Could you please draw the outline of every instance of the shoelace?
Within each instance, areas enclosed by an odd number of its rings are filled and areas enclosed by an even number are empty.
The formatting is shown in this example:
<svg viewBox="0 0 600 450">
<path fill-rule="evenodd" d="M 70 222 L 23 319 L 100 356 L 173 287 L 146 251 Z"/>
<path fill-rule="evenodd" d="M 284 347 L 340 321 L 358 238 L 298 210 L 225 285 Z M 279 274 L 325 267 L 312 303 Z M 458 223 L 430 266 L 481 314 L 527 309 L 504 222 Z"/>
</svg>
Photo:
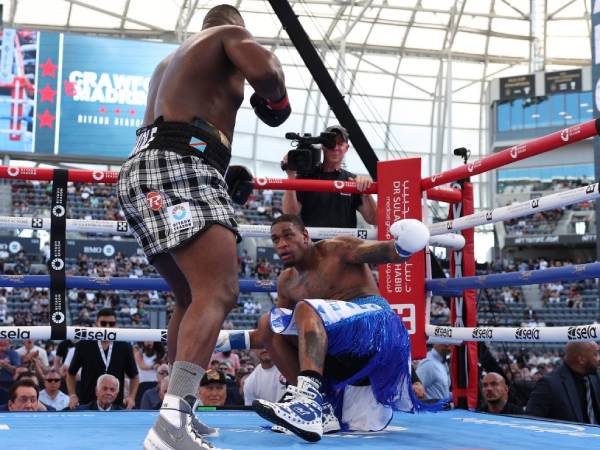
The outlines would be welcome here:
<svg viewBox="0 0 600 450">
<path fill-rule="evenodd" d="M 310 391 L 298 388 L 297 386 L 289 385 L 287 387 L 287 391 L 294 397 L 305 397 L 311 400 L 315 400 L 316 398 L 316 394 Z M 289 399 L 285 399 L 284 402 L 288 402 L 292 400 L 291 398 Z"/>
</svg>

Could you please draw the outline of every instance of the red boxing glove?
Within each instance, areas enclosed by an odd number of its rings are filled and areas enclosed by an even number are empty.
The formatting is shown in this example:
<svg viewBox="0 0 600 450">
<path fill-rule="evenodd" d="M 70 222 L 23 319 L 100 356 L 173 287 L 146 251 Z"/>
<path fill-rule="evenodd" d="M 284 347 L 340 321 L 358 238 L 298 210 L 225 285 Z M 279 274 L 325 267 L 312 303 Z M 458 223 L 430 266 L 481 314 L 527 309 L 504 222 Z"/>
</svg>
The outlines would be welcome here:
<svg viewBox="0 0 600 450">
<path fill-rule="evenodd" d="M 258 118 L 266 124 L 272 127 L 276 127 L 285 122 L 291 113 L 291 109 L 287 95 L 286 93 L 280 100 L 273 102 L 263 98 L 254 92 L 250 98 L 250 103 L 254 110 L 254 111 Z"/>
</svg>

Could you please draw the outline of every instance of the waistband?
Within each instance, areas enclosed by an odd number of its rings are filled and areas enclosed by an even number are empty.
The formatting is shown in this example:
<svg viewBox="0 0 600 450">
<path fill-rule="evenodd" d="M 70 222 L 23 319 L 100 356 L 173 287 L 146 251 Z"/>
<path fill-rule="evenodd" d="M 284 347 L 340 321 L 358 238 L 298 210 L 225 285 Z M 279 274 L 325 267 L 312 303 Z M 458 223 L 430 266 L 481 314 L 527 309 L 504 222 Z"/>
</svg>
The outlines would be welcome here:
<svg viewBox="0 0 600 450">
<path fill-rule="evenodd" d="M 208 122 L 199 118 L 194 118 L 190 123 L 178 122 L 166 122 L 161 115 L 153 124 L 141 128 L 136 131 L 136 143 L 128 158 L 130 158 L 145 150 L 154 149 L 173 152 L 184 155 L 190 155 L 202 158 L 209 164 L 214 167 L 224 176 L 231 158 L 230 142 L 226 135 Z"/>
<path fill-rule="evenodd" d="M 385 309 L 391 309 L 390 305 L 386 299 L 379 295 L 372 295 L 370 296 L 358 297 L 348 301 L 358 305 L 369 304 L 375 304 Z"/>
</svg>

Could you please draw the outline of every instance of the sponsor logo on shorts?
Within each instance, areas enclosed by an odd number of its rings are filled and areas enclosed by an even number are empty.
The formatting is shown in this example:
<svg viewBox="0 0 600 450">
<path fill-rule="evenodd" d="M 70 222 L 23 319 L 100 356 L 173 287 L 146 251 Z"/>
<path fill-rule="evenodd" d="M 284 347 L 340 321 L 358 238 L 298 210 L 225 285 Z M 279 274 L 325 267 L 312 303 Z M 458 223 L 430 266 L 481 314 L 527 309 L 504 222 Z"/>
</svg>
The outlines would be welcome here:
<svg viewBox="0 0 600 450">
<path fill-rule="evenodd" d="M 65 317 L 64 313 L 60 312 L 61 311 L 57 311 L 53 313 L 51 317 L 52 322 L 58 324 L 62 323 L 65 321 Z"/>
<path fill-rule="evenodd" d="M 149 147 L 150 143 L 154 140 L 156 132 L 157 132 L 157 127 L 150 128 L 152 129 L 147 129 L 141 133 L 137 138 L 136 143 L 134 147 L 134 152 L 136 153 Z"/>
<path fill-rule="evenodd" d="M 100 331 L 93 331 L 89 329 L 83 328 L 75 328 L 74 333 L 74 339 L 85 340 L 95 340 L 114 341 L 117 339 L 117 335 L 115 331 L 102 330 Z"/>
<path fill-rule="evenodd" d="M 539 340 L 540 336 L 540 330 L 536 328 L 517 328 L 515 332 L 515 339 L 522 340 Z"/>
<path fill-rule="evenodd" d="M 472 338 L 477 339 L 492 339 L 493 337 L 493 330 L 492 330 L 488 328 L 481 328 L 477 327 L 473 329 L 472 334 Z"/>
<path fill-rule="evenodd" d="M 434 336 L 440 337 L 451 338 L 452 338 L 452 329 L 448 327 L 436 327 L 434 331 Z"/>
<path fill-rule="evenodd" d="M 13 340 L 30 339 L 30 330 L 23 330 L 20 328 L 15 329 L 0 329 L 0 339 L 8 339 Z"/>
<path fill-rule="evenodd" d="M 167 207 L 168 220 L 170 225 L 173 232 L 176 232 L 191 228 L 193 225 L 193 221 L 191 215 L 191 210 L 188 202 L 178 204 Z"/>
<path fill-rule="evenodd" d="M 146 200 L 149 208 L 154 211 L 159 211 L 163 206 L 164 202 L 161 193 L 154 191 L 150 191 L 146 196 Z"/>
<path fill-rule="evenodd" d="M 592 339 L 597 339 L 597 331 L 595 326 L 590 325 L 588 326 L 572 326 L 568 328 L 567 333 L 567 337 L 569 340 Z"/>
</svg>

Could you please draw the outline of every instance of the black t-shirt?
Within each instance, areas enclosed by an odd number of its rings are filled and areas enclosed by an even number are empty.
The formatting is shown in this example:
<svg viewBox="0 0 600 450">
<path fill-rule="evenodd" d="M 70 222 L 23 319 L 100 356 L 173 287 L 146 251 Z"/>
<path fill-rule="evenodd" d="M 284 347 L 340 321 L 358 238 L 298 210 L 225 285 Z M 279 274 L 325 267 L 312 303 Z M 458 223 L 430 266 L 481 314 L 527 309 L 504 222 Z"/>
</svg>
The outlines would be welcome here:
<svg viewBox="0 0 600 450">
<path fill-rule="evenodd" d="M 135 377 L 138 373 L 131 345 L 125 342 L 114 342 L 112 352 L 107 370 L 100 354 L 100 350 L 96 341 L 81 341 L 76 344 L 73 358 L 69 367 L 69 373 L 75 375 L 81 367 L 82 370 L 81 375 L 81 381 L 78 395 L 80 404 L 84 404 L 96 399 L 95 391 L 97 379 L 106 372 L 115 376 L 120 381 L 119 393 L 115 403 L 122 404 L 123 398 L 124 378 L 125 374 L 130 378 Z M 108 349 L 105 353 L 108 360 Z"/>
<path fill-rule="evenodd" d="M 62 340 L 58 345 L 56 351 L 56 355 L 62 358 L 62 362 L 64 362 L 70 348 L 74 346 L 75 344 L 70 340 Z"/>
<path fill-rule="evenodd" d="M 299 191 L 296 196 L 302 207 L 300 215 L 306 226 L 317 227 L 325 227 L 356 228 L 357 224 L 356 213 L 357 209 L 362 205 L 362 199 L 360 194 L 350 194 L 335 192 L 309 192 Z M 350 178 L 355 178 L 354 174 L 342 169 L 332 172 L 323 172 L 320 167 L 310 173 L 301 175 L 297 178 L 309 179 L 328 180 L 337 180 L 346 181 Z"/>
</svg>

